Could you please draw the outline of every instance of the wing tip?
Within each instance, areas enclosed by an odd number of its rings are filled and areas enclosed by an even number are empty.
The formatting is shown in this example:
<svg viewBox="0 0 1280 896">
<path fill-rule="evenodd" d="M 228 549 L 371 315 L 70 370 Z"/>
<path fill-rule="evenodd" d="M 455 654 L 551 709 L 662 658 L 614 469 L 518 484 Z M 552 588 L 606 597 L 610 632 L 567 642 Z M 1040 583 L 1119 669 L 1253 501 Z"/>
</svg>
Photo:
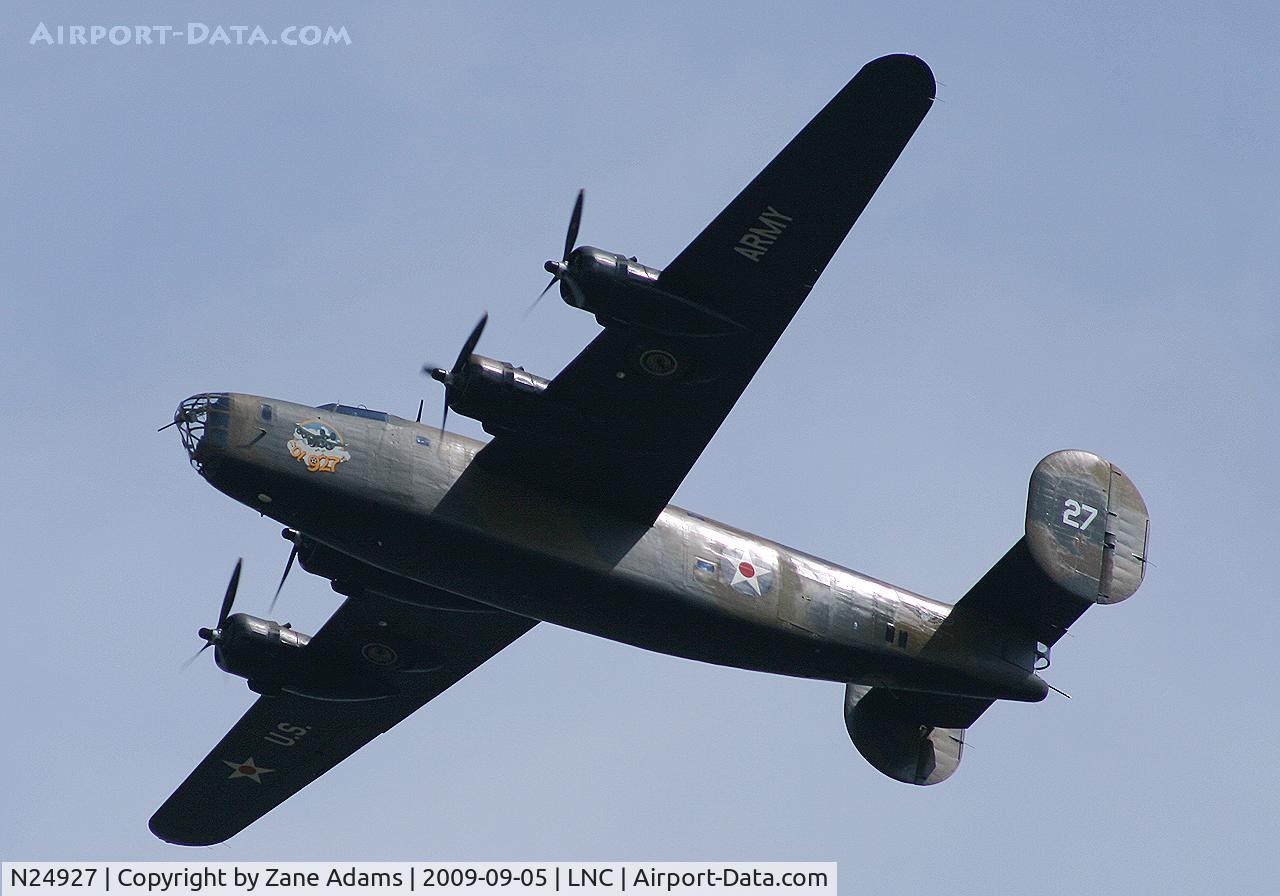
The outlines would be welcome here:
<svg viewBox="0 0 1280 896">
<path fill-rule="evenodd" d="M 931 100 L 936 97 L 936 80 L 930 67 L 923 59 L 913 54 L 901 53 L 882 56 L 866 64 L 860 71 L 857 77 L 861 77 L 865 74 L 892 81 L 896 85 L 913 93 L 918 92 Z"/>
<path fill-rule="evenodd" d="M 222 836 L 205 831 L 198 831 L 176 819 L 167 817 L 163 807 L 148 820 L 148 827 L 152 834 L 161 840 L 174 845 L 195 847 L 200 846 L 211 846 L 225 841 L 229 836 Z"/>
</svg>

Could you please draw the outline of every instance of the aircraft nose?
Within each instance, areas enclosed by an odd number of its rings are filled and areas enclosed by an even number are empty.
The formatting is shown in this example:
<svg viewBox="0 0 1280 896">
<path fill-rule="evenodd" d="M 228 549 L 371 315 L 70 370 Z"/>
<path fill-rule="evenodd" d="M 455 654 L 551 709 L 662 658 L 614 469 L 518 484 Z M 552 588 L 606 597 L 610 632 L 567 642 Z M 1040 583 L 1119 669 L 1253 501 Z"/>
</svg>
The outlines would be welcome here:
<svg viewBox="0 0 1280 896">
<path fill-rule="evenodd" d="M 226 446 L 230 420 L 231 402 L 229 393 L 202 393 L 190 397 L 181 402 L 175 411 L 174 420 L 192 464 L 199 472 L 215 451 Z"/>
</svg>

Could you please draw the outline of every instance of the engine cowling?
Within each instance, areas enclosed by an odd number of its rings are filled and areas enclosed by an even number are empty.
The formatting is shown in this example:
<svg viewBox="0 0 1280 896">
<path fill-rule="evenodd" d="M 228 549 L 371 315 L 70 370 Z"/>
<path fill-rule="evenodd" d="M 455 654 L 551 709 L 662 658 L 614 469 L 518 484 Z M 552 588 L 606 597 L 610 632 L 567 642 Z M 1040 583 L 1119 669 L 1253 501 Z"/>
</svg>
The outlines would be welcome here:
<svg viewBox="0 0 1280 896">
<path fill-rule="evenodd" d="M 965 729 L 940 727 L 930 724 L 917 701 L 888 689 L 849 684 L 846 688 L 844 711 L 846 727 L 853 743 L 863 757 L 880 772 L 896 780 L 915 785 L 932 785 L 948 779 L 958 766 L 962 755 Z"/>
<path fill-rule="evenodd" d="M 394 674 L 404 666 L 403 662 L 390 662 L 369 651 L 379 649 L 396 658 L 396 651 L 380 643 L 367 644 L 348 655 L 330 650 L 322 654 L 305 651 L 312 637 L 273 621 L 238 613 L 228 617 L 218 632 L 215 644 L 215 661 L 224 671 L 246 679 L 251 690 L 264 695 L 274 695 L 287 691 L 322 700 L 354 700 L 377 699 L 399 692 Z"/>
<path fill-rule="evenodd" d="M 499 431 L 520 429 L 540 408 L 538 398 L 547 387 L 548 380 L 509 363 L 474 354 L 466 360 L 450 388 L 448 396 L 449 406 L 453 411 L 481 422 L 488 433 L 495 434 Z"/>
<path fill-rule="evenodd" d="M 618 325 L 638 328 L 671 336 L 707 336 L 743 332 L 742 324 L 691 299 L 668 292 L 660 286 L 661 271 L 638 263 L 635 259 L 589 246 L 581 246 L 574 250 L 566 261 L 561 282 L 561 296 L 569 304 L 594 314 L 601 325 L 607 327 Z"/>
<path fill-rule="evenodd" d="M 310 641 L 310 636 L 272 621 L 237 612 L 228 617 L 219 630 L 214 653 L 216 664 L 225 671 L 253 682 L 275 682 L 294 677 L 300 650 Z"/>
</svg>

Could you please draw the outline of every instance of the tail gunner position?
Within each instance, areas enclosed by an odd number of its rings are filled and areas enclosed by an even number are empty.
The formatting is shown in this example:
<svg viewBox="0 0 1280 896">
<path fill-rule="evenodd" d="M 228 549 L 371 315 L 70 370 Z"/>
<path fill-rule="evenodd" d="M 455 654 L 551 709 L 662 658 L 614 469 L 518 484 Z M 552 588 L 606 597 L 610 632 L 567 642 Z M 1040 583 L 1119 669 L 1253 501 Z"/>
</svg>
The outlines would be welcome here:
<svg viewBox="0 0 1280 896">
<path fill-rule="evenodd" d="M 1043 459 L 1032 473 L 1023 537 L 952 607 L 672 506 L 668 501 L 757 370 L 930 108 L 935 90 L 931 71 L 915 56 L 890 56 L 868 63 L 664 271 L 576 242 L 582 204 L 575 205 L 561 260 L 546 263 L 566 303 L 594 314 L 603 331 L 553 380 L 474 354 L 485 320 L 477 325 L 452 368 L 429 371 L 446 386 L 446 408 L 480 420 L 492 439 L 484 444 L 379 411 L 333 404 L 316 407 L 238 393 L 206 393 L 182 401 L 174 420 L 194 466 L 213 487 L 284 524 L 293 559 L 348 598 L 314 637 L 233 610 L 238 563 L 215 624 L 199 632 L 220 667 L 247 680 L 258 700 L 151 819 L 151 830 L 171 843 L 211 844 L 230 837 L 440 693 L 542 620 L 660 652 L 729 666 L 846 683 L 845 722 L 856 749 L 880 772 L 909 784 L 934 784 L 950 776 L 960 762 L 965 730 L 996 700 L 1041 701 L 1050 649 L 1090 604 L 1120 602 L 1136 591 L 1144 573 L 1148 513 L 1136 488 L 1115 466 L 1085 451 L 1059 451 Z"/>
</svg>

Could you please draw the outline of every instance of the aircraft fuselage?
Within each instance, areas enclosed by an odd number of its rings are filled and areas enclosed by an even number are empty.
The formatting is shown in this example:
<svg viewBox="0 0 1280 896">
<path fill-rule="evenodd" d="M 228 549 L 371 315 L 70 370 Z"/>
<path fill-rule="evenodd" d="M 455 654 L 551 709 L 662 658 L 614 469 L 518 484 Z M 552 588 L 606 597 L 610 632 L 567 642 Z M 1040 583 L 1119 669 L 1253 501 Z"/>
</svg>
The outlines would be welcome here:
<svg viewBox="0 0 1280 896">
<path fill-rule="evenodd" d="M 183 423 L 184 439 L 202 476 L 231 497 L 327 546 L 393 576 L 430 585 L 471 601 L 663 653 L 724 665 L 800 677 L 992 699 L 1043 700 L 1047 687 L 1039 677 L 992 652 L 938 649 L 922 652 L 952 607 L 670 505 L 651 526 L 627 521 L 584 503 L 571 506 L 532 483 L 504 478 L 472 462 L 485 444 L 381 412 L 339 407 L 319 408 L 243 394 L 210 393 L 201 432 Z"/>
</svg>

